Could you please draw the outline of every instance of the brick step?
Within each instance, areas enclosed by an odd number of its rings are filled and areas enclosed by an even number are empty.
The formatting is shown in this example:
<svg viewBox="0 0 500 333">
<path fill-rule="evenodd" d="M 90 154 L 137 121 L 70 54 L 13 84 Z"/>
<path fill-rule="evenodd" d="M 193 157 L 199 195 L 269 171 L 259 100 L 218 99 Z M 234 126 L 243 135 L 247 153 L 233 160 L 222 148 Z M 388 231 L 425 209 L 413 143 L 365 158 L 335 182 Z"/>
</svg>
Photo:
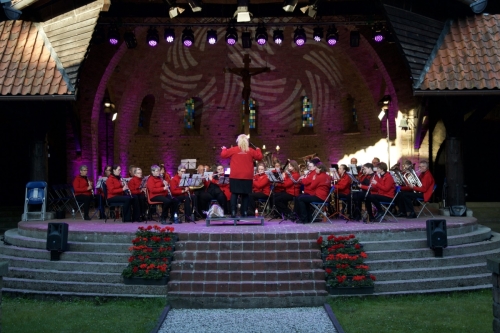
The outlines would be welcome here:
<svg viewBox="0 0 500 333">
<path fill-rule="evenodd" d="M 322 267 L 322 260 L 318 259 L 319 260 L 310 260 L 306 261 L 302 260 L 271 260 L 255 261 L 251 260 L 231 261 L 224 260 L 214 261 L 203 260 L 199 261 L 198 260 L 190 261 L 177 260 L 172 262 L 172 270 L 195 271 L 211 271 L 216 270 L 223 271 L 227 270 L 234 271 L 244 270 L 244 271 L 281 270 L 297 270 L 318 269 Z"/>
<path fill-rule="evenodd" d="M 86 282 L 60 281 L 51 281 L 28 279 L 4 277 L 3 282 L 5 288 L 44 291 L 55 291 L 95 293 L 124 294 L 144 294 L 157 295 L 161 294 L 166 295 L 168 289 L 167 285 L 161 286 L 139 285 L 125 285 L 121 283 L 108 283 Z"/>
<path fill-rule="evenodd" d="M 422 278 L 443 277 L 449 277 L 465 275 L 471 272 L 478 273 L 487 273 L 489 272 L 486 266 L 486 262 L 473 264 L 454 266 L 430 267 L 413 269 L 389 270 L 370 270 L 370 274 L 376 275 L 377 281 L 406 280 L 411 280 L 417 278 L 424 279 Z"/>
<path fill-rule="evenodd" d="M 496 255 L 500 254 L 500 249 L 493 250 L 469 254 L 454 256 L 449 256 L 446 249 L 444 249 L 444 257 L 440 258 L 432 256 L 425 258 L 401 259 L 395 259 L 374 260 L 370 257 L 364 262 L 370 266 L 371 270 L 395 270 L 417 268 L 428 268 L 446 266 L 467 265 L 487 262 L 486 261 L 487 256 Z"/>
<path fill-rule="evenodd" d="M 490 283 L 491 287 L 491 273 L 482 273 L 484 274 L 479 274 L 460 276 L 456 276 L 440 278 L 431 278 L 407 280 L 379 281 L 375 282 L 375 292 L 407 291 L 427 289 L 450 288 L 469 286 L 484 285 Z"/>
<path fill-rule="evenodd" d="M 10 267 L 7 277 L 15 278 L 39 280 L 60 281 L 87 282 L 112 283 L 122 283 L 121 273 L 104 273 L 94 272 L 70 271 L 72 272 L 43 269 L 33 269 L 14 267 Z"/>
<path fill-rule="evenodd" d="M 271 292 L 287 292 L 309 290 L 325 290 L 326 287 L 325 280 L 282 281 L 207 281 L 187 281 L 171 280 L 169 283 L 169 292 L 203 292 L 208 293 L 225 292 L 241 292 L 248 293 Z"/>
<path fill-rule="evenodd" d="M 170 278 L 173 282 L 175 280 L 184 281 L 231 281 L 235 282 L 240 281 L 273 281 L 320 280 L 324 280 L 325 276 L 325 273 L 323 269 L 315 269 L 313 270 L 292 270 L 270 271 L 182 271 L 172 270 L 170 273 Z"/>
<path fill-rule="evenodd" d="M 364 241 L 361 238 L 360 241 L 363 245 L 365 251 L 381 251 L 405 249 L 418 249 L 427 247 L 427 241 L 426 237 L 421 238 L 398 240 L 372 241 Z M 491 229 L 480 225 L 479 228 L 468 233 L 448 237 L 448 246 L 453 246 L 471 243 L 480 242 L 490 237 L 491 233 Z"/>
<path fill-rule="evenodd" d="M 61 297 L 65 297 L 72 298 L 70 297 L 87 298 L 94 301 L 96 297 L 104 297 L 108 298 L 110 297 L 133 298 L 165 298 L 165 294 L 135 294 L 131 293 L 123 294 L 117 294 L 98 292 L 75 292 L 59 291 L 55 292 L 49 291 L 44 291 L 21 289 L 11 288 L 7 288 L 3 287 L 2 290 L 2 295 L 23 296 L 28 296 L 32 297 L 37 296 L 43 296 L 44 299 L 51 298 L 57 300 L 61 300 Z"/>
<path fill-rule="evenodd" d="M 485 284 L 470 286 L 466 286 L 447 288 L 426 289 L 414 290 L 395 291 L 379 292 L 374 292 L 373 295 L 385 295 L 383 296 L 392 295 L 397 295 L 420 294 L 426 294 L 445 293 L 449 294 L 455 292 L 471 291 L 475 290 L 488 289 L 492 289 L 492 285 L 490 282 L 489 284 Z"/>
<path fill-rule="evenodd" d="M 65 272 L 76 271 L 94 272 L 103 273 L 121 273 L 127 265 L 127 262 L 119 263 L 86 262 L 66 261 L 61 260 L 59 261 L 52 261 L 45 259 L 22 258 L 4 255 L 0 255 L 0 259 L 9 262 L 9 267 L 16 267 L 32 269 L 39 269 L 41 268 L 50 270 L 67 271 Z"/>
<path fill-rule="evenodd" d="M 70 251 L 87 252 L 96 252 L 119 253 L 126 253 L 131 245 L 131 243 L 100 243 L 78 242 L 68 242 L 69 248 Z M 17 233 L 17 229 L 12 229 L 5 232 L 5 241 L 15 246 L 27 248 L 46 249 L 46 239 L 41 239 L 29 237 L 22 236 Z"/>
<path fill-rule="evenodd" d="M 304 240 L 316 240 L 319 236 L 318 232 L 297 232 L 284 230 L 280 232 L 268 232 L 262 233 L 258 232 L 252 233 L 231 232 L 227 233 L 178 233 L 179 241 L 200 242 L 249 242 L 289 240 L 290 241 L 295 240 L 299 241 Z"/>
<path fill-rule="evenodd" d="M 173 292 L 169 291 L 168 294 L 169 300 L 170 298 L 181 297 L 208 298 L 213 297 L 224 298 L 241 297 L 250 298 L 267 297 L 271 298 L 275 297 L 304 296 L 327 296 L 328 294 L 326 290 L 307 290 L 287 291 L 253 292 L 202 292 L 180 291 Z"/>
<path fill-rule="evenodd" d="M 321 257 L 320 252 L 317 248 L 316 250 L 286 251 L 278 251 L 274 250 L 264 251 L 189 251 L 180 251 L 176 250 L 174 253 L 175 260 L 183 260 L 187 261 L 200 260 L 235 260 L 239 261 L 244 260 L 252 260 L 256 261 L 267 260 L 278 260 L 276 259 L 285 260 L 287 259 L 292 260 L 303 260 L 320 259 Z"/>
<path fill-rule="evenodd" d="M 131 233 L 110 232 L 74 231 L 71 230 L 71 226 L 70 224 L 68 235 L 68 242 L 100 243 L 110 243 L 131 244 L 132 239 L 135 238 L 135 235 Z M 47 229 L 37 229 L 26 227 L 27 226 L 22 224 L 18 226 L 17 232 L 21 236 L 46 240 L 47 236 Z M 90 221 L 85 223 L 96 223 L 100 225 L 103 222 L 94 222 Z"/>
<path fill-rule="evenodd" d="M 288 240 L 266 241 L 198 241 L 192 242 L 180 241 L 176 242 L 176 250 L 180 251 L 255 251 L 253 250 L 262 251 L 286 251 L 309 250 L 320 250 L 315 240 L 308 239 L 310 240 Z"/>
<path fill-rule="evenodd" d="M 126 262 L 131 255 L 128 253 L 116 253 L 94 252 L 84 252 L 69 251 L 61 253 L 60 259 L 66 261 L 105 262 Z M 25 258 L 42 259 L 50 259 L 50 251 L 39 249 L 26 248 L 13 246 L 0 245 L 0 250 L 3 255 L 13 256 L 17 256 Z"/>
</svg>

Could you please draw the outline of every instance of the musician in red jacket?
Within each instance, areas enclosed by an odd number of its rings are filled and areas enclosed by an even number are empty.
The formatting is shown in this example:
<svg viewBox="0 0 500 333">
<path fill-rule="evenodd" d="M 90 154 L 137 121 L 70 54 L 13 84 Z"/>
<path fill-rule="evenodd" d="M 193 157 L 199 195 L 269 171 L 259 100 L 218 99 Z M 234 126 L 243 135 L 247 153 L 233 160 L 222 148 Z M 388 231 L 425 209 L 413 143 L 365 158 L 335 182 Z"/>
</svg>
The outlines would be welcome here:
<svg viewBox="0 0 500 333">
<path fill-rule="evenodd" d="M 351 208 L 351 186 L 352 180 L 347 174 L 348 168 L 345 164 L 341 164 L 338 171 L 340 179 L 337 182 L 335 186 L 335 193 L 338 197 L 346 202 L 348 208 L 349 216 L 352 217 Z"/>
<path fill-rule="evenodd" d="M 377 169 L 376 174 L 371 181 L 371 188 L 378 194 L 373 194 L 373 192 L 370 192 L 367 197 L 365 202 L 366 208 L 371 207 L 372 202 L 377 209 L 377 215 L 373 217 L 370 214 L 370 221 L 380 221 L 383 215 L 383 210 L 379 202 L 390 202 L 394 198 L 395 192 L 395 183 L 393 178 L 389 172 L 387 172 L 388 168 L 386 162 L 380 162 Z"/>
<path fill-rule="evenodd" d="M 361 168 L 361 172 L 358 178 L 359 183 L 358 183 L 357 187 L 359 190 L 353 192 L 353 198 L 355 209 L 353 216 L 355 220 L 361 220 L 362 205 L 367 195 L 367 190 L 370 189 L 370 194 L 375 194 L 375 193 L 370 186 L 372 178 L 376 175 L 373 170 L 373 164 L 369 163 L 365 163 Z M 366 207 L 366 210 L 369 216 L 373 216 L 371 205 Z"/>
<path fill-rule="evenodd" d="M 91 220 L 89 213 L 89 209 L 93 196 L 93 191 L 92 182 L 90 182 L 87 176 L 88 172 L 88 168 L 86 165 L 82 165 L 79 170 L 80 170 L 80 175 L 76 176 L 73 182 L 73 187 L 76 200 L 79 203 L 83 203 L 84 216 L 84 220 Z"/>
<path fill-rule="evenodd" d="M 276 193 L 274 195 L 274 202 L 277 210 L 282 214 L 292 221 L 296 221 L 296 216 L 292 212 L 288 206 L 289 202 L 297 197 L 300 193 L 300 187 L 301 185 L 299 181 L 300 176 L 299 167 L 295 160 L 290 160 L 286 170 L 283 174 L 284 181 L 282 185 L 285 191 Z"/>
<path fill-rule="evenodd" d="M 309 187 L 310 194 L 303 194 L 298 197 L 296 201 L 298 204 L 299 219 L 300 217 L 299 223 L 303 223 L 312 222 L 312 213 L 310 203 L 313 202 L 322 202 L 326 200 L 330 191 L 331 185 L 331 178 L 327 171 L 326 166 L 320 162 L 317 162 L 313 171 L 312 181 Z"/>
<path fill-rule="evenodd" d="M 208 192 L 212 195 L 213 200 L 217 200 L 219 204 L 224 210 L 224 214 L 229 214 L 228 209 L 228 203 L 230 200 L 231 195 L 230 186 L 228 182 L 229 178 L 229 175 L 225 176 L 224 165 L 216 165 L 216 173 L 212 174 L 209 178 L 210 184 L 208 187 Z"/>
<path fill-rule="evenodd" d="M 143 176 L 142 169 L 138 167 L 133 167 L 132 172 L 133 176 L 128 183 L 128 186 L 132 195 L 132 215 L 133 221 L 142 222 L 147 209 L 147 203 L 145 195 L 145 188 L 142 187 L 143 183 Z"/>
<path fill-rule="evenodd" d="M 422 199 L 426 202 L 430 201 L 434 188 L 435 182 L 433 177 L 429 170 L 429 165 L 427 161 L 421 161 L 419 164 L 419 169 L 420 173 L 418 176 L 422 186 L 415 186 L 414 184 L 410 184 L 406 186 L 401 187 L 401 191 L 398 196 L 400 196 L 399 200 L 403 205 L 400 205 L 401 212 L 399 216 L 407 215 L 406 218 L 415 218 L 417 217 L 413 207 L 413 201 L 418 198 Z M 404 205 L 404 209 L 402 209 Z"/>
<path fill-rule="evenodd" d="M 181 186 L 181 181 L 182 177 L 186 172 L 186 166 L 182 164 L 179 165 L 177 175 L 171 178 L 170 186 L 172 195 L 176 198 L 179 203 L 184 203 L 185 222 L 194 222 L 194 211 L 192 208 L 196 207 L 197 203 L 196 197 L 194 193 L 190 191 L 189 186 Z"/>
<path fill-rule="evenodd" d="M 151 174 L 148 179 L 146 185 L 150 201 L 155 202 L 162 202 L 162 212 L 160 218 L 161 224 L 171 224 L 171 222 L 178 222 L 174 220 L 174 214 L 178 212 L 178 202 L 172 195 L 170 191 L 170 184 L 165 180 L 160 177 L 160 167 L 157 165 L 152 165 L 151 168 Z M 168 223 L 166 219 L 169 208 L 171 208 L 172 215 Z"/>
<path fill-rule="evenodd" d="M 267 200 L 270 194 L 270 181 L 268 177 L 265 173 L 265 167 L 264 163 L 259 163 L 257 167 L 257 173 L 254 175 L 253 180 L 252 192 L 249 196 L 249 212 L 250 216 L 255 210 L 256 206 L 255 201 L 259 199 Z"/>
<path fill-rule="evenodd" d="M 241 200 L 242 202 L 240 212 L 242 216 L 246 216 L 248 209 L 249 195 L 252 191 L 253 179 L 253 161 L 256 160 L 260 161 L 263 157 L 260 148 L 253 149 L 249 147 L 249 141 L 247 135 L 241 133 L 236 140 L 238 147 L 232 147 L 228 149 L 223 145 L 220 157 L 225 158 L 230 158 L 230 175 L 231 205 L 231 217 L 236 217 L 237 201 L 238 196 L 241 196 Z"/>
<path fill-rule="evenodd" d="M 123 211 L 122 222 L 132 222 L 130 209 L 132 198 L 130 195 L 125 195 L 125 191 L 129 191 L 128 185 L 123 181 L 120 174 L 121 172 L 121 167 L 117 165 L 113 165 L 111 174 L 106 181 L 107 197 L 108 203 L 119 203 L 123 205 Z"/>
</svg>

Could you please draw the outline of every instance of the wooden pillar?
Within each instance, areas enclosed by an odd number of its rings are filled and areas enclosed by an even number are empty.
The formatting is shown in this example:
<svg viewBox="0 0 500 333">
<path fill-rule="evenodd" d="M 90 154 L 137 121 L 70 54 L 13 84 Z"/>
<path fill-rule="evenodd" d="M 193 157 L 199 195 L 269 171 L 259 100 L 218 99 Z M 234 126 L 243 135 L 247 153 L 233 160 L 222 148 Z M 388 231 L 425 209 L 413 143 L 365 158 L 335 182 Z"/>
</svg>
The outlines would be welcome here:
<svg viewBox="0 0 500 333">
<path fill-rule="evenodd" d="M 446 144 L 445 167 L 447 182 L 447 206 L 452 206 L 465 205 L 464 173 L 462 152 L 461 147 L 461 141 L 457 138 L 451 137 L 446 139 Z"/>
<path fill-rule="evenodd" d="M 47 166 L 48 160 L 47 149 L 47 145 L 46 136 L 42 139 L 33 138 L 31 145 L 31 156 L 30 160 L 31 164 L 30 173 L 30 181 L 48 181 L 48 170 Z"/>
</svg>

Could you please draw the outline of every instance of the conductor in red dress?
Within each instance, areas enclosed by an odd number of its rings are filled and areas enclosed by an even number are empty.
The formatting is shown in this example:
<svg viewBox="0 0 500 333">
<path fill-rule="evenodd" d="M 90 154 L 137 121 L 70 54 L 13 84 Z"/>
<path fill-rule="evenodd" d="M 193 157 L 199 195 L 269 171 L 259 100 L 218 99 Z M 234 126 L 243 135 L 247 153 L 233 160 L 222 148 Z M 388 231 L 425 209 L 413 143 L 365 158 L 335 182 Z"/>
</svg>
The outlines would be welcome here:
<svg viewBox="0 0 500 333">
<path fill-rule="evenodd" d="M 254 170 L 253 165 L 254 160 L 262 161 L 262 153 L 260 148 L 253 149 L 249 147 L 249 141 L 247 135 L 241 133 L 236 140 L 238 147 L 232 147 L 228 149 L 224 146 L 222 147 L 221 158 L 230 158 L 230 176 L 231 206 L 231 217 L 236 217 L 237 203 L 238 196 L 241 196 L 241 207 L 240 212 L 242 216 L 247 216 L 247 213 L 249 201 L 249 195 L 252 191 Z"/>
</svg>

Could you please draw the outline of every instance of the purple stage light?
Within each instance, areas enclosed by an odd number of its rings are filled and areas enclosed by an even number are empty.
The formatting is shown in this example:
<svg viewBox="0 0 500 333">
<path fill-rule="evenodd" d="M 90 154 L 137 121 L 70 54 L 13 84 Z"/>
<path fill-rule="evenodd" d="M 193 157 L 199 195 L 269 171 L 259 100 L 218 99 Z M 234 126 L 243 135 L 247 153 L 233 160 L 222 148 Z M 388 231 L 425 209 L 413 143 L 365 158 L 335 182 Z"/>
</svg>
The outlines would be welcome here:
<svg viewBox="0 0 500 333">
<path fill-rule="evenodd" d="M 378 34 L 374 36 L 374 41 L 376 42 L 380 42 L 384 40 L 382 39 L 384 39 L 382 34 Z"/>
<path fill-rule="evenodd" d="M 232 45 L 236 44 L 236 40 L 234 38 L 230 37 L 228 38 L 227 39 L 227 44 Z"/>
<path fill-rule="evenodd" d="M 258 40 L 257 38 L 257 43 L 260 45 L 264 45 L 266 42 L 267 41 L 263 38 L 259 38 Z"/>
<path fill-rule="evenodd" d="M 330 38 L 332 39 L 328 39 L 328 44 L 331 46 L 336 45 L 337 41 L 336 39 Z"/>
<path fill-rule="evenodd" d="M 281 45 L 281 44 L 283 40 L 281 38 L 277 37 L 278 38 L 275 38 L 274 42 L 276 43 L 274 44 L 280 45 Z"/>
<path fill-rule="evenodd" d="M 212 45 L 214 45 L 216 43 L 216 39 L 212 37 L 213 38 L 209 38 L 208 43 Z"/>
<path fill-rule="evenodd" d="M 297 46 L 301 46 L 305 44 L 306 40 L 306 35 L 304 30 L 301 26 L 300 28 L 297 28 L 294 33 L 294 40 Z"/>
<path fill-rule="evenodd" d="M 153 40 L 149 40 L 148 42 L 149 46 L 154 47 L 156 47 L 158 43 L 156 42 L 158 41 Z"/>
<path fill-rule="evenodd" d="M 184 46 L 189 47 L 193 45 L 191 44 L 193 44 L 191 40 L 190 40 L 187 39 L 183 41 Z"/>
<path fill-rule="evenodd" d="M 171 36 L 167 36 L 166 40 L 168 43 L 172 43 L 174 40 L 175 39 Z"/>
<path fill-rule="evenodd" d="M 109 40 L 110 44 L 115 45 L 118 43 L 118 39 L 114 38 L 110 38 Z"/>
<path fill-rule="evenodd" d="M 301 46 L 304 45 L 305 41 L 305 40 L 299 37 L 300 38 L 295 39 L 297 40 L 295 41 L 297 46 Z"/>
</svg>

